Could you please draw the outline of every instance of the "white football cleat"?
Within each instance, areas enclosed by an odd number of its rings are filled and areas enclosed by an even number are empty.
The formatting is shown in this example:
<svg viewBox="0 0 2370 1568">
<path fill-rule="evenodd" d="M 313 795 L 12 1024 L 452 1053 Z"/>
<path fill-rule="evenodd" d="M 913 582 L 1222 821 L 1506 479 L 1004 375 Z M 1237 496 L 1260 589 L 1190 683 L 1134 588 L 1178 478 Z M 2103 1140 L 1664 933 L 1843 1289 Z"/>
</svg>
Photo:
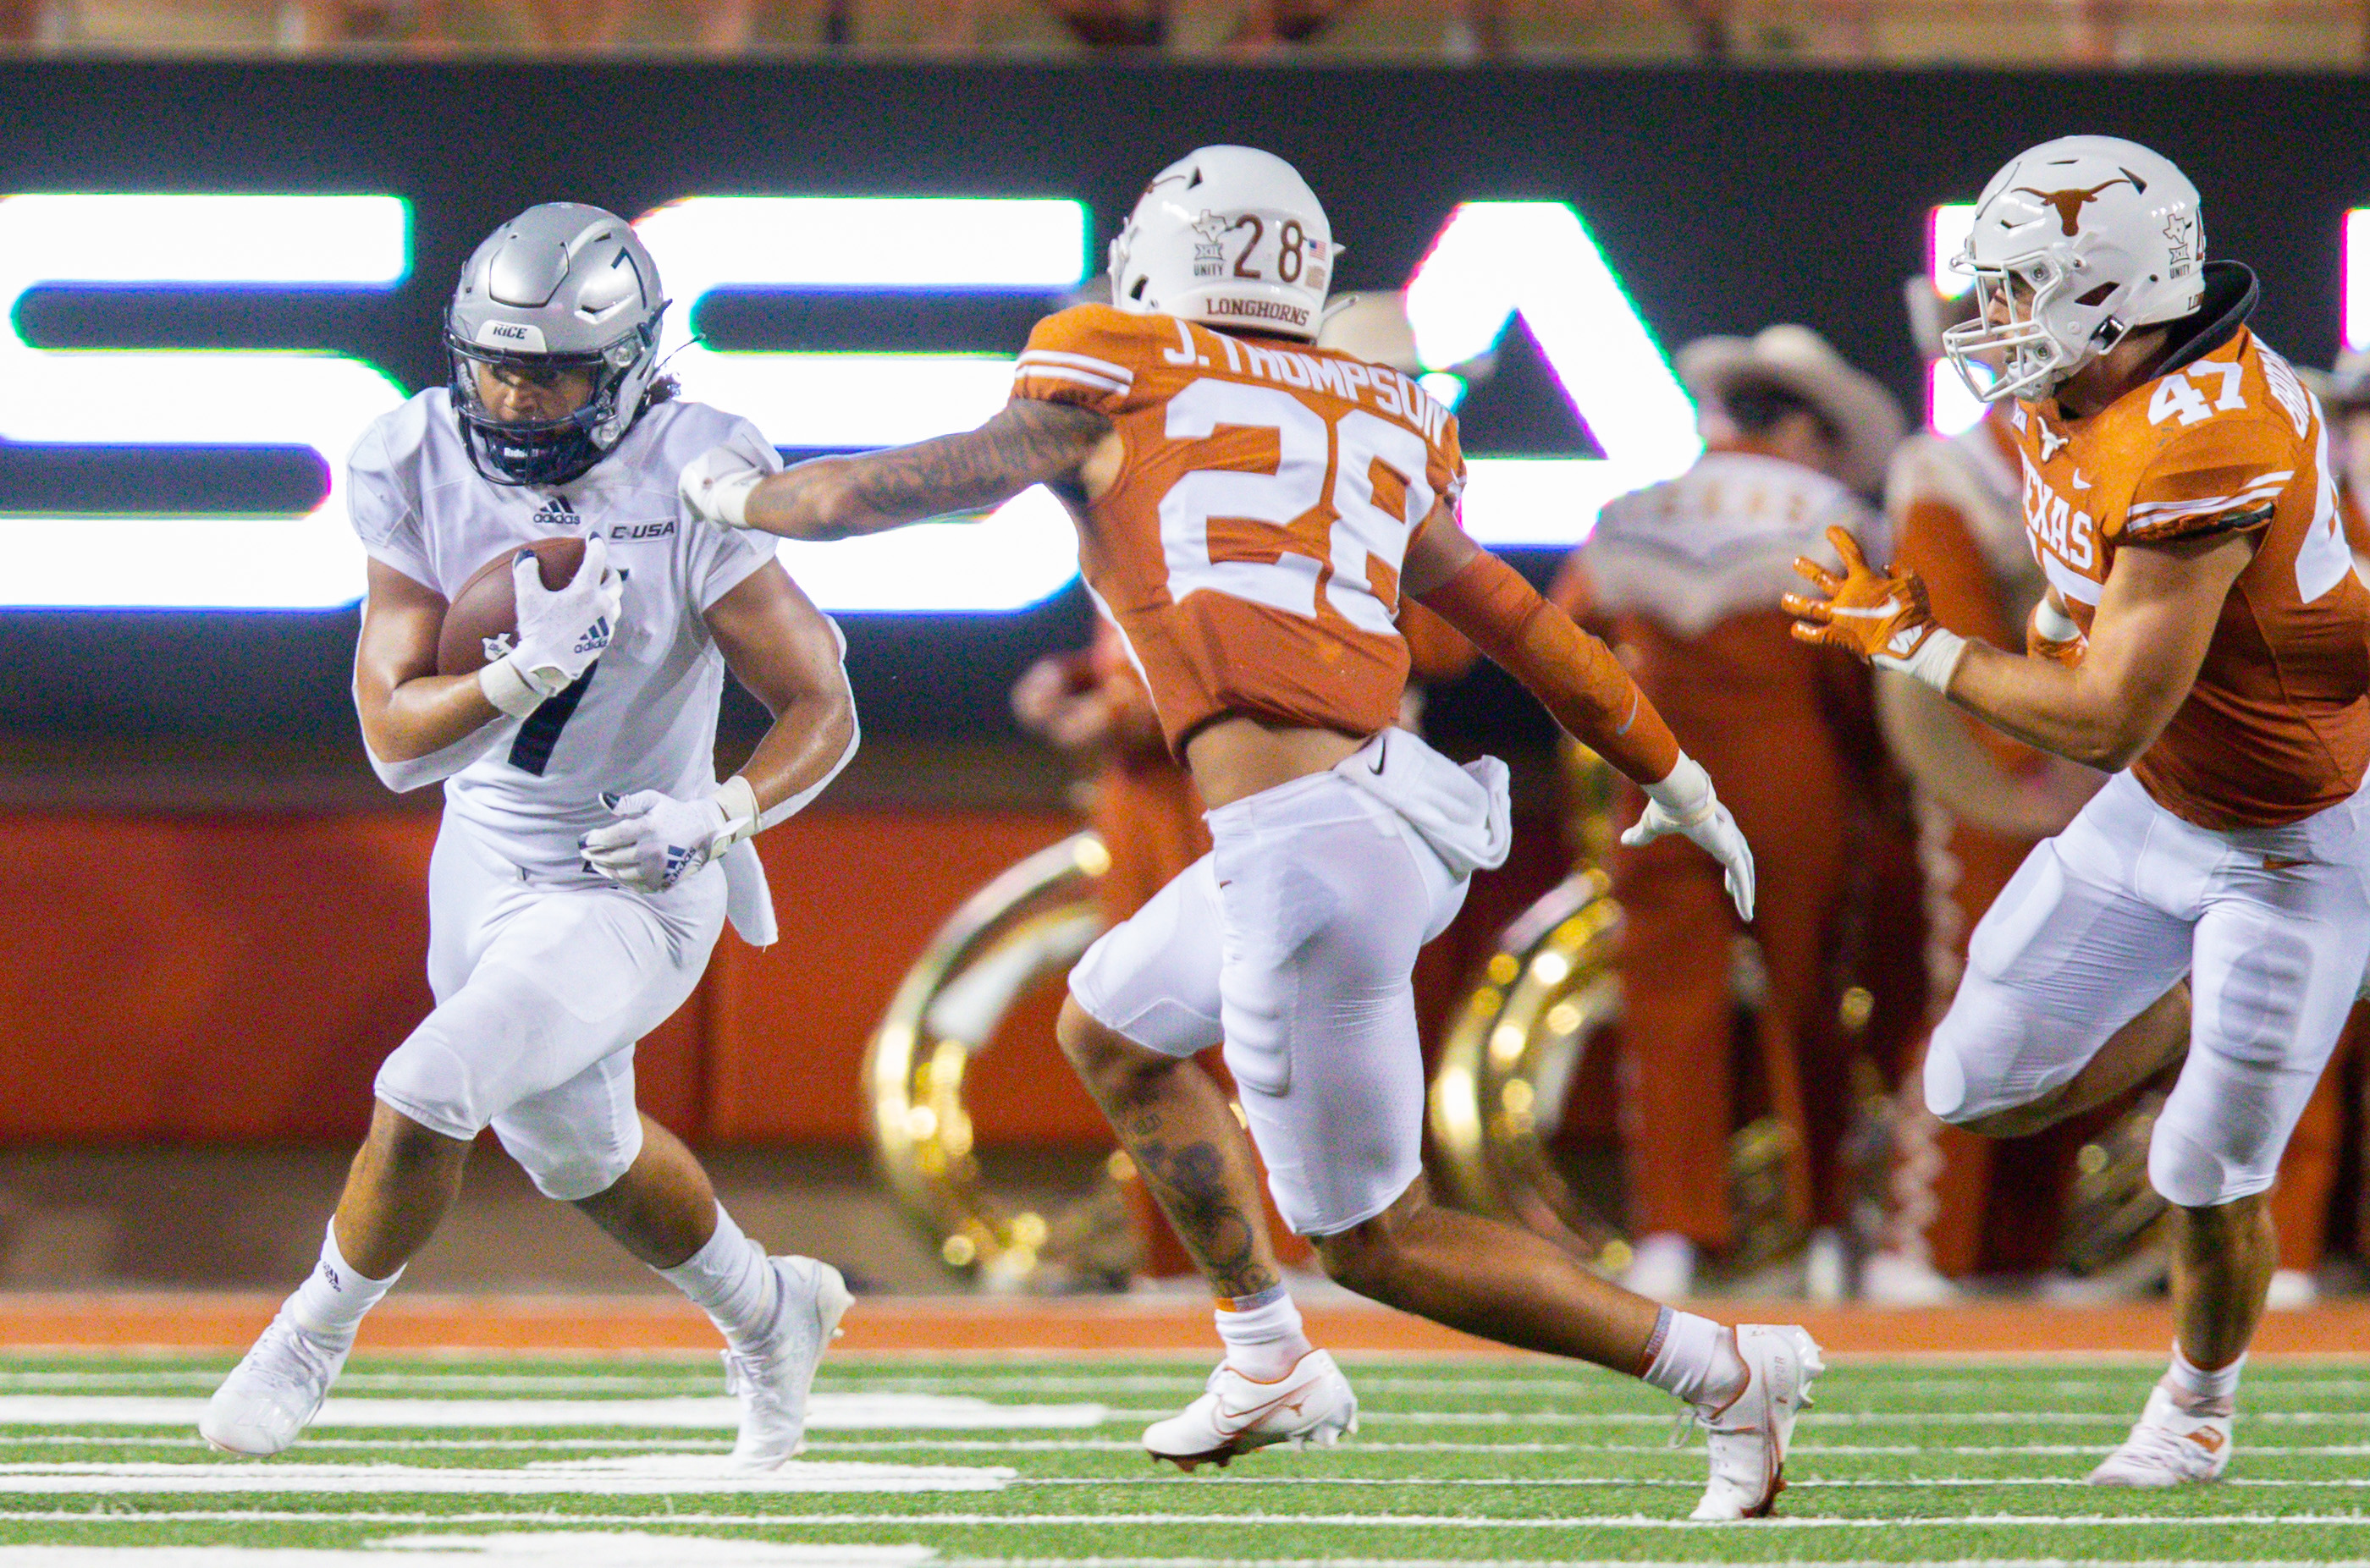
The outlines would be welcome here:
<svg viewBox="0 0 2370 1568">
<path fill-rule="evenodd" d="M 1747 1324 L 1734 1329 L 1736 1349 L 1748 1372 L 1744 1387 L 1722 1406 L 1693 1406 L 1684 1420 L 1706 1429 L 1711 1472 L 1706 1492 L 1689 1517 L 1696 1520 L 1736 1520 L 1767 1516 L 1784 1486 L 1783 1467 L 1796 1419 L 1810 1401 L 1811 1381 L 1824 1369 L 1819 1348 L 1805 1330 L 1793 1326 Z"/>
<path fill-rule="evenodd" d="M 1147 1426 L 1142 1441 L 1154 1460 L 1167 1459 L 1189 1473 L 1204 1461 L 1225 1468 L 1237 1454 L 1284 1442 L 1300 1450 L 1310 1444 L 1331 1448 L 1358 1428 L 1358 1406 L 1354 1393 L 1328 1352 L 1312 1349 L 1282 1378 L 1271 1381 L 1253 1380 L 1224 1363 L 1210 1375 L 1204 1392 L 1178 1414 Z"/>
<path fill-rule="evenodd" d="M 737 1468 L 764 1471 L 780 1467 L 803 1447 L 810 1391 L 822 1356 L 853 1298 L 837 1268 L 802 1255 L 768 1258 L 782 1291 L 776 1320 L 755 1351 L 727 1349 L 722 1355 L 727 1388 L 741 1403 L 740 1433 L 730 1460 Z"/>
<path fill-rule="evenodd" d="M 218 1450 L 250 1458 L 270 1457 L 287 1448 L 316 1414 L 351 1348 L 351 1342 L 341 1346 L 298 1326 L 284 1307 L 213 1394 L 197 1425 L 201 1437 Z"/>
<path fill-rule="evenodd" d="M 2182 1409 L 2161 1381 L 2151 1392 L 2142 1416 L 2122 1446 L 2088 1476 L 2092 1485 L 2156 1489 L 2217 1481 L 2226 1470 L 2231 1456 L 2233 1418 L 2231 1413 L 2195 1414 Z"/>
</svg>

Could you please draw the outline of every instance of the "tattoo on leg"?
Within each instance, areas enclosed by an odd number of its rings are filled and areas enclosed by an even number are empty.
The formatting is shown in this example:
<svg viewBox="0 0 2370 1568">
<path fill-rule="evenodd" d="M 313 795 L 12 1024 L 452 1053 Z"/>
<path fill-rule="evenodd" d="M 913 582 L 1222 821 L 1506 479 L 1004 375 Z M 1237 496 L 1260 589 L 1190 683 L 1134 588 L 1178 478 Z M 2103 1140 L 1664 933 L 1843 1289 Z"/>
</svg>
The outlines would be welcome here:
<svg viewBox="0 0 2370 1568">
<path fill-rule="evenodd" d="M 1144 1134 L 1157 1124 L 1157 1117 L 1140 1118 L 1133 1127 L 1141 1139 L 1132 1151 L 1139 1171 L 1189 1246 L 1205 1265 L 1214 1288 L 1227 1296 L 1248 1296 L 1280 1284 L 1275 1272 L 1258 1261 L 1260 1216 L 1246 1213 L 1228 1191 L 1225 1153 L 1210 1141 L 1192 1142 L 1177 1148 Z"/>
</svg>

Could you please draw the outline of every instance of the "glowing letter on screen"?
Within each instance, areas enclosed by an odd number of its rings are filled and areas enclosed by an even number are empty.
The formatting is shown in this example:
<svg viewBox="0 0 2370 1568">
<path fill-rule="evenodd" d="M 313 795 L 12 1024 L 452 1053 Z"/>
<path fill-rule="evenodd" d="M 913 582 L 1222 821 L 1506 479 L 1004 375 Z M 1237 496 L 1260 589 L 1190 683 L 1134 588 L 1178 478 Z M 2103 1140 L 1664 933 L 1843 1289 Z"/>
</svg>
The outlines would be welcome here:
<svg viewBox="0 0 2370 1568">
<path fill-rule="evenodd" d="M 1428 366 L 1449 367 L 1489 352 L 1520 313 L 1575 410 L 1605 454 L 1605 459 L 1482 457 L 1472 459 L 1463 516 L 1469 532 L 1485 544 L 1501 546 L 1562 546 L 1586 538 L 1603 504 L 1620 493 L 1683 472 L 1702 452 L 1694 406 L 1575 210 L 1559 201 L 1467 202 L 1457 209 L 1409 283 L 1405 303 L 1419 352 Z"/>
<path fill-rule="evenodd" d="M 1953 261 L 1964 249 L 1973 226 L 1975 206 L 1970 202 L 1938 205 L 1929 214 L 1927 243 L 1927 272 L 1934 288 L 1945 300 L 1962 298 L 1973 286 L 1973 277 L 1955 269 Z M 1972 394 L 1952 364 L 1945 358 L 1927 366 L 1929 427 L 1943 435 L 1957 435 L 1972 428 L 1983 418 L 1985 406 Z"/>
<path fill-rule="evenodd" d="M 31 607 L 329 608 L 353 601 L 362 589 L 362 555 L 342 519 L 343 467 L 349 448 L 368 421 L 400 404 L 405 394 L 374 365 L 329 351 L 37 349 L 13 329 L 17 301 L 36 286 L 177 286 L 210 290 L 390 289 L 408 271 L 409 214 L 402 200 L 385 196 L 36 194 L 0 197 L 0 439 L 26 444 L 311 448 L 333 475 L 330 494 L 304 516 L 0 516 L 0 601 Z"/>
<path fill-rule="evenodd" d="M 2343 223 L 2341 273 L 2342 338 L 2346 349 L 2356 351 L 2370 349 L 2370 208 L 2356 208 L 2346 212 Z"/>
<path fill-rule="evenodd" d="M 1087 212 L 1076 201 L 1025 199 L 700 197 L 657 209 L 636 223 L 675 303 L 667 318 L 669 365 L 690 395 L 748 418 L 782 447 L 870 448 L 901 443 L 973 427 L 1003 406 L 1012 378 L 1010 354 L 715 351 L 691 338 L 691 317 L 701 298 L 715 291 L 1053 293 L 1076 287 L 1085 275 Z M 1076 574 L 1076 536 L 1065 512 L 1047 492 L 1033 488 L 1000 509 L 989 524 L 935 524 L 856 542 L 782 545 L 785 567 L 825 609 L 845 612 L 998 612 L 1023 608 L 1058 590 Z"/>
</svg>

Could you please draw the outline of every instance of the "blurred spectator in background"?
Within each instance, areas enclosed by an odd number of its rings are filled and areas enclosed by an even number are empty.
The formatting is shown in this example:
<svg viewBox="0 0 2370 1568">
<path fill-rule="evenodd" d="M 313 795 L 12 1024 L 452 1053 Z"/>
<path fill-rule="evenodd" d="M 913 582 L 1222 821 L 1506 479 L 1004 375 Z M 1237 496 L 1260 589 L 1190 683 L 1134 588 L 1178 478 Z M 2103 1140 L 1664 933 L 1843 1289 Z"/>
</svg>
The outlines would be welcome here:
<svg viewBox="0 0 2370 1568">
<path fill-rule="evenodd" d="M 1915 781 L 1926 898 L 1930 1019 L 1939 1019 L 1957 987 L 1973 928 L 2037 841 L 2060 830 L 2105 780 L 2099 773 L 2027 747 L 1953 709 L 1940 695 L 1895 672 L 1877 671 L 1879 712 L 1888 747 Z M 1893 1166 L 1881 1239 L 1863 1273 L 1862 1295 L 1893 1306 L 1932 1304 L 1957 1294 L 1952 1281 L 1989 1268 L 2037 1273 L 2054 1261 L 2066 1179 L 2081 1136 L 2077 1127 L 2000 1143 L 1942 1126 L 1927 1108 L 1918 1074 L 1908 1073 L 1893 1116 Z M 2046 584 L 2027 543 L 2020 504 L 2021 470 L 2006 414 L 1996 405 L 1976 426 L 1951 439 L 1920 432 L 1895 452 L 1884 497 L 1894 560 L 1911 565 L 1927 581 L 1937 618 L 1953 629 L 2010 649 L 2025 647 L 2025 625 Z M 1913 332 L 1927 365 L 1940 361 L 1942 329 L 1972 315 L 1973 295 L 1948 302 L 1920 275 L 1904 285 Z M 1989 1201 L 1998 1173 L 2000 1202 Z"/>
<path fill-rule="evenodd" d="M 2357 350 L 2341 354 L 2333 372 L 2314 385 L 2323 399 L 2332 442 L 2331 459 L 2339 473 L 2341 503 L 2347 537 L 2356 561 L 2357 572 L 2370 581 L 2370 351 Z"/>
<path fill-rule="evenodd" d="M 1860 498 L 1879 486 L 1904 421 L 1893 397 L 1806 327 L 1778 325 L 1753 338 L 1701 338 L 1680 350 L 1676 368 L 1697 403 L 1708 451 L 1685 475 L 1614 500 L 1557 581 L 1556 601 L 1605 632 L 1686 750 L 1708 770 L 1754 850 L 1761 888 L 1753 931 L 1767 978 L 1756 1034 L 1771 1104 L 1796 1134 L 1793 1208 L 1816 1225 L 1807 1273 L 1813 1295 L 1843 1292 L 1841 1143 L 1853 1109 L 1835 963 L 1858 868 L 1870 863 L 1881 785 L 1868 681 L 1858 666 L 1792 640 L 1778 604 L 1796 555 L 1832 555 L 1822 532 L 1839 524 L 1886 555 L 1881 521 Z M 1728 1148 L 1733 1127 L 1731 958 L 1740 929 L 1715 864 L 1689 845 L 1660 841 L 1640 849 L 1615 848 L 1608 867 L 1626 921 L 1621 1109 L 1636 1256 L 1626 1283 L 1665 1299 L 1690 1293 L 1700 1258 L 1729 1244 Z M 1915 909 L 1884 911 L 1881 920 L 1915 931 Z M 1624 824 L 1640 809 L 1633 789 L 1617 809 Z"/>
</svg>

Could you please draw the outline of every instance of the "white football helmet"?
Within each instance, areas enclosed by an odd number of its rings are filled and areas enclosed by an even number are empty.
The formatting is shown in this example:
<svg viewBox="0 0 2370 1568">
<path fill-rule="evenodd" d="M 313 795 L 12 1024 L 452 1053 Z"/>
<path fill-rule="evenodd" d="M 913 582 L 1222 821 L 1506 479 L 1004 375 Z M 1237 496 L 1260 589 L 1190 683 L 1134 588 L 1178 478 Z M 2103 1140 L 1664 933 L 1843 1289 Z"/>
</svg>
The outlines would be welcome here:
<svg viewBox="0 0 2370 1568">
<path fill-rule="evenodd" d="M 1209 326 L 1311 339 L 1317 337 L 1338 255 L 1324 212 L 1311 189 L 1290 163 L 1248 146 L 1216 145 L 1199 149 L 1164 169 L 1149 183 L 1109 253 L 1115 306 L 1129 313 L 1170 315 Z"/>
<path fill-rule="evenodd" d="M 2169 159 L 2133 142 L 2103 136 L 2070 136 L 2043 143 L 2015 157 L 1991 179 L 1979 200 L 1968 246 L 1953 265 L 1975 279 L 1978 315 L 1944 334 L 1945 350 L 1970 388 L 1985 402 L 2047 395 L 2137 327 L 2178 319 L 2203 305 L 2204 240 L 2197 189 Z"/>
</svg>

